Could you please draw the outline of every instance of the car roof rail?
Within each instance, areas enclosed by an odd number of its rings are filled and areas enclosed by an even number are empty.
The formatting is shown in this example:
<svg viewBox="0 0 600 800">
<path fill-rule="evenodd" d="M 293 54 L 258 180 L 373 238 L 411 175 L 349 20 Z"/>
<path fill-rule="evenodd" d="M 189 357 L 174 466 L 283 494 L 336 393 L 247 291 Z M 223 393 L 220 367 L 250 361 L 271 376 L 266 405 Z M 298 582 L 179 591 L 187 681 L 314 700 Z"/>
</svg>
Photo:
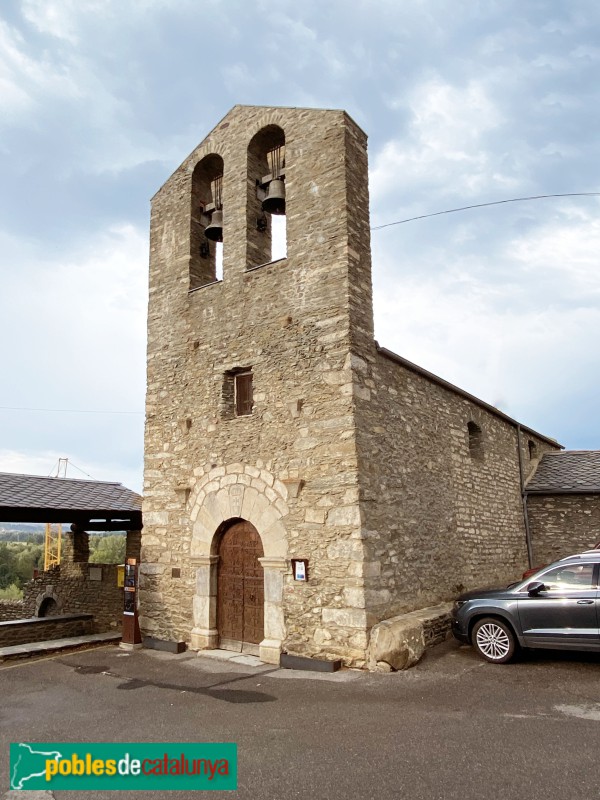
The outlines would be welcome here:
<svg viewBox="0 0 600 800">
<path fill-rule="evenodd" d="M 593 550 L 588 550 L 581 553 L 575 554 L 559 559 L 559 562 L 562 562 L 571 560 L 575 560 L 583 558 L 588 559 L 596 559 L 600 560 L 600 550 L 592 549 Z"/>
</svg>

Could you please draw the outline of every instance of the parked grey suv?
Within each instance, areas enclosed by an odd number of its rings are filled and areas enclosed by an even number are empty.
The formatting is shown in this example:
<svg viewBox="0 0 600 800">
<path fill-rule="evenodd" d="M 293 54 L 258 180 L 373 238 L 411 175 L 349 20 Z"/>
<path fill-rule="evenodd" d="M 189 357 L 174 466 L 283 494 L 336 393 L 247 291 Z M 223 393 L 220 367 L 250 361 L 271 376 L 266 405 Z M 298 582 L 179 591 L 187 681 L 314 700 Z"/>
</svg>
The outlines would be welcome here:
<svg viewBox="0 0 600 800">
<path fill-rule="evenodd" d="M 462 642 L 472 644 L 483 658 L 494 663 L 505 663 L 511 660 L 520 647 L 600 651 L 600 596 L 599 587 L 600 551 L 596 550 L 568 557 L 543 568 L 525 580 L 503 589 L 489 590 L 476 590 L 462 594 L 455 603 L 452 614 L 452 630 L 455 637 Z"/>
</svg>

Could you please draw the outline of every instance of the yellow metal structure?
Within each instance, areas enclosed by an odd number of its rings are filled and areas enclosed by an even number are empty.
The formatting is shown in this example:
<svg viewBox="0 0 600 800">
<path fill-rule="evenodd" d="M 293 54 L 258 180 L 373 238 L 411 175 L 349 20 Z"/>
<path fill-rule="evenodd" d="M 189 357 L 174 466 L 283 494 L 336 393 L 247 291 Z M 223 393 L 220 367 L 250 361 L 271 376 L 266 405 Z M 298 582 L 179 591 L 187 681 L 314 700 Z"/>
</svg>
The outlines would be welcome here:
<svg viewBox="0 0 600 800">
<path fill-rule="evenodd" d="M 60 564 L 61 556 L 61 549 L 62 527 L 60 523 L 54 525 L 50 523 L 46 523 L 45 535 L 44 558 L 44 569 L 45 571 L 52 567 Z"/>
</svg>

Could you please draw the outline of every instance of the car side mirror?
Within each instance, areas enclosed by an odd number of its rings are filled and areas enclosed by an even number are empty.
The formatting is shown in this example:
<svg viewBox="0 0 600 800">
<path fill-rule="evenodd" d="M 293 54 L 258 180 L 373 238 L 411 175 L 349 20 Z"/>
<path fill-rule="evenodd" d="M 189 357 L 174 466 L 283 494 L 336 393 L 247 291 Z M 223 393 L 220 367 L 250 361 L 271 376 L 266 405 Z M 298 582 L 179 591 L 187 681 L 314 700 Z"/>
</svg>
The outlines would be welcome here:
<svg viewBox="0 0 600 800">
<path fill-rule="evenodd" d="M 538 596 L 541 592 L 545 590 L 546 588 L 543 582 L 535 581 L 527 585 L 527 589 L 529 596 Z"/>
</svg>

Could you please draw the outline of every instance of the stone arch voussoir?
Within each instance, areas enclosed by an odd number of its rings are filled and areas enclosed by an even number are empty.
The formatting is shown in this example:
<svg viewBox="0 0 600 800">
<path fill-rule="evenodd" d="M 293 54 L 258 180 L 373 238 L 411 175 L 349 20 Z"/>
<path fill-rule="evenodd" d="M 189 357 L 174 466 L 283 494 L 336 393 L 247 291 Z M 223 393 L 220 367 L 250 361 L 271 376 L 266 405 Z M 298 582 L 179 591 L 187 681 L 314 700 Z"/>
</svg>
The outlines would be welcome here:
<svg viewBox="0 0 600 800">
<path fill-rule="evenodd" d="M 282 521 L 289 512 L 287 503 L 288 495 L 286 486 L 266 470 L 240 464 L 235 464 L 212 469 L 199 477 L 189 495 L 188 508 L 192 525 L 192 557 L 211 556 L 214 534 L 221 524 L 230 519 L 241 518 L 251 522 L 260 534 L 266 557 L 285 557 L 287 550 L 287 541 Z"/>
</svg>

